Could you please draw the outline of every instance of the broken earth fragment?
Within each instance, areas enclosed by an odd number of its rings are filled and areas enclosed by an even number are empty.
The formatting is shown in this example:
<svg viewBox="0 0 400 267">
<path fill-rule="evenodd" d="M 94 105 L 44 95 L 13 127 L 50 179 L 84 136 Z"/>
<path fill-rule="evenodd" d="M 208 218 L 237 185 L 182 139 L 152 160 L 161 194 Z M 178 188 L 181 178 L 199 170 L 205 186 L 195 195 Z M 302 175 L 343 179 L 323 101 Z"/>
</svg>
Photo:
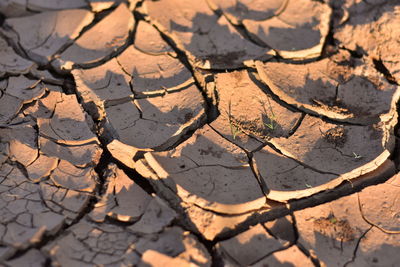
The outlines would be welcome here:
<svg viewBox="0 0 400 267">
<path fill-rule="evenodd" d="M 39 80 L 31 80 L 22 75 L 14 77 L 9 77 L 7 86 L 6 93 L 17 98 L 21 99 L 24 104 L 29 103 L 41 97 L 45 94 L 45 85 Z"/>
<path fill-rule="evenodd" d="M 133 181 L 121 170 L 114 165 L 109 165 L 105 175 L 108 181 L 107 190 L 100 201 L 95 205 L 94 209 L 89 216 L 93 220 L 97 222 L 103 222 L 106 216 L 122 222 L 135 222 L 142 216 L 151 200 L 151 196 L 146 193 L 142 188 Z"/>
<path fill-rule="evenodd" d="M 198 127 L 202 124 L 205 118 L 203 97 L 195 85 L 193 84 L 181 91 L 167 94 L 164 96 L 140 99 L 123 103 L 119 103 L 105 108 L 107 121 L 104 126 L 106 135 L 113 139 L 117 139 L 123 143 L 141 149 L 146 149 L 151 148 L 159 150 L 163 150 L 173 145 L 187 132 Z"/>
<path fill-rule="evenodd" d="M 131 76 L 131 87 L 135 96 L 139 98 L 163 95 L 169 92 L 182 90 L 193 83 L 193 79 L 190 72 L 178 59 L 166 54 L 149 54 L 141 51 L 130 45 L 123 53 L 116 57 L 117 61 L 124 72 Z M 143 36 L 145 42 L 149 42 L 148 38 L 152 38 L 152 36 Z M 167 45 L 163 42 L 158 45 Z M 148 64 L 143 64 L 142 62 L 146 62 Z M 156 31 L 153 27 L 152 31 Z"/>
<path fill-rule="evenodd" d="M 31 59 L 41 64 L 47 64 L 60 49 L 73 42 L 74 39 L 77 38 L 82 29 L 90 23 L 94 18 L 93 14 L 86 10 L 74 9 L 76 10 L 51 11 L 20 18 L 13 18 L 7 19 L 5 23 L 12 28 L 12 31 L 17 33 L 14 42 L 20 45 Z M 32 25 L 32 21 L 36 22 Z"/>
<path fill-rule="evenodd" d="M 132 169 L 136 168 L 135 167 L 135 163 L 134 159 L 140 150 L 132 146 L 127 145 L 121 142 L 116 139 L 113 139 L 107 146 L 107 148 L 113 157 L 124 164 L 126 166 Z"/>
<path fill-rule="evenodd" d="M 135 233 L 144 234 L 150 234 L 159 232 L 171 223 L 177 216 L 176 212 L 166 204 L 163 200 L 156 196 L 153 196 L 144 213 L 137 223 L 131 226 L 129 226 L 129 230 Z"/>
<path fill-rule="evenodd" d="M 267 255 L 275 251 L 279 250 L 283 248 L 283 244 L 280 240 L 276 239 L 268 233 L 264 227 L 259 224 L 240 234 L 230 239 L 221 242 L 217 245 L 221 254 L 222 254 L 225 259 L 227 265 L 229 265 L 229 261 L 233 259 L 233 264 L 237 263 L 241 266 L 248 266 L 258 261 Z"/>
<path fill-rule="evenodd" d="M 28 174 L 29 179 L 34 183 L 39 182 L 44 178 L 50 175 L 51 172 L 56 168 L 57 168 L 58 162 L 57 158 L 51 157 L 49 157 L 43 154 L 39 154 L 38 158 L 32 163 L 28 166 L 27 165 L 26 170 Z"/>
<path fill-rule="evenodd" d="M 90 122 L 87 120 L 91 120 L 85 116 L 77 100 L 75 95 L 62 95 L 62 101 L 58 103 L 55 107 L 54 113 L 52 117 L 48 119 L 42 118 L 38 118 L 38 123 L 40 135 L 62 144 L 73 145 L 79 145 L 97 141 L 96 137 L 89 128 Z"/>
<path fill-rule="evenodd" d="M 338 176 L 336 184 L 343 180 L 352 179 L 372 171 L 376 169 L 386 161 L 394 149 L 394 139 L 392 125 L 379 124 L 367 126 L 345 125 L 340 126 L 326 122 L 316 117 L 306 116 L 301 125 L 292 136 L 287 139 L 281 138 L 272 139 L 271 143 L 280 150 L 283 155 L 294 159 L 302 164 L 319 172 Z M 337 133 L 337 128 L 343 128 L 342 134 L 332 136 L 333 131 Z"/>
<path fill-rule="evenodd" d="M 373 69 L 368 61 L 354 61 L 348 52 L 343 51 L 339 54 L 319 61 L 306 64 L 291 64 L 274 62 L 256 63 L 258 73 L 263 82 L 283 101 L 304 111 L 317 115 L 322 115 L 337 121 L 343 121 L 361 124 L 370 124 L 392 119 L 395 112 L 395 104 L 400 94 L 400 87 L 388 83 L 380 73 Z"/>
<path fill-rule="evenodd" d="M 293 0 L 265 1 L 259 0 L 255 1 L 245 0 L 233 1 L 235 0 L 207 0 L 214 9 L 220 9 L 225 16 L 233 23 L 237 25 L 244 26 L 254 39 L 275 50 L 282 58 L 291 58 L 295 59 L 314 58 L 320 56 L 324 43 L 329 31 L 329 26 L 331 13 L 331 9 L 326 3 L 306 0 Z"/>
<path fill-rule="evenodd" d="M 174 149 L 167 152 L 150 152 L 145 154 L 145 159 L 152 169 L 143 168 L 146 163 L 137 169 L 139 173 L 148 178 L 160 190 L 165 187 L 163 194 L 167 194 L 172 201 L 181 198 L 183 202 L 201 207 L 205 209 L 227 214 L 237 214 L 263 207 L 265 199 L 257 180 L 248 164 L 247 155 L 238 147 L 221 137 L 207 125 L 195 132 L 193 136 Z"/>
<path fill-rule="evenodd" d="M 148 23 L 144 21 L 139 21 L 138 24 L 135 37 L 134 46 L 137 49 L 142 52 L 156 55 L 158 54 L 169 53 L 174 54 L 174 50 L 163 40 L 160 34 L 153 26 Z"/>
<path fill-rule="evenodd" d="M 284 11 L 289 1 L 290 0 L 207 0 L 207 1 L 212 9 L 216 10 L 220 9 L 224 15 L 228 17 L 229 21 L 239 26 L 244 20 L 248 19 L 258 21 L 266 20 L 278 15 Z"/>
<path fill-rule="evenodd" d="M 115 10 L 83 34 L 54 61 L 52 63 L 53 66 L 60 71 L 70 70 L 75 67 L 86 67 L 98 65 L 102 61 L 108 59 L 126 44 L 131 30 L 133 29 L 134 21 L 132 13 L 128 9 L 125 3 L 119 5 Z"/>
<path fill-rule="evenodd" d="M 34 267 L 41 267 L 45 265 L 46 259 L 45 257 L 39 250 L 35 249 L 31 249 L 23 255 L 19 257 L 12 260 L 10 260 L 6 262 L 6 266 L 21 267 L 27 267 L 25 266 Z"/>
<path fill-rule="evenodd" d="M 27 6 L 26 6 L 28 10 L 38 11 L 55 10 L 57 10 L 79 8 L 87 7 L 87 4 L 85 0 L 70 0 L 66 1 L 62 0 L 27 0 Z"/>
<path fill-rule="evenodd" d="M 232 142 L 236 142 L 236 138 L 245 135 L 251 136 L 263 142 L 275 137 L 288 137 L 301 118 L 303 114 L 293 112 L 277 103 L 251 80 L 251 74 L 246 71 L 236 71 L 234 72 L 217 74 L 215 78 L 215 84 L 218 95 L 218 108 L 221 115 L 211 125 L 231 140 Z M 242 144 L 248 146 L 256 148 L 253 144 Z M 232 128 L 236 129 L 237 133 L 232 132 Z M 231 133 L 227 133 L 230 128 Z"/>
<path fill-rule="evenodd" d="M 30 68 L 34 65 L 34 63 L 23 58 L 16 54 L 12 48 L 7 43 L 5 39 L 0 35 L 0 59 L 1 57 L 0 66 L 0 77 L 3 77 L 6 73 L 13 74 L 23 74 L 28 72 Z"/>
<path fill-rule="evenodd" d="M 254 160 L 261 177 L 269 190 L 267 197 L 270 199 L 278 201 L 285 201 L 292 199 L 306 197 L 323 190 L 328 187 L 330 181 L 335 179 L 337 177 L 332 174 L 318 172 L 312 169 L 307 167 L 296 161 L 279 153 L 267 145 L 261 150 L 254 153 Z"/>
<path fill-rule="evenodd" d="M 0 128 L 1 138 L 1 142 L 8 143 L 9 147 L 9 158 L 20 163 L 25 166 L 29 165 L 37 159 L 38 155 L 38 149 L 36 141 L 37 136 L 37 132 L 31 125 L 27 124 L 23 124 L 19 125 L 2 128 Z"/>
<path fill-rule="evenodd" d="M 72 146 L 59 143 L 53 141 L 46 138 L 39 136 L 39 145 L 41 152 L 42 152 L 49 156 L 56 157 L 60 159 L 65 160 L 73 164 L 78 167 L 82 167 L 93 166 L 99 161 L 102 151 L 97 141 L 92 142 L 87 144 L 73 145 Z"/>
<path fill-rule="evenodd" d="M 104 10 L 106 10 L 115 6 L 125 1 L 123 0 L 89 0 L 89 3 L 91 8 L 93 12 L 100 12 Z"/>
<path fill-rule="evenodd" d="M 243 61 L 256 58 L 261 59 L 267 59 L 271 57 L 267 55 L 269 49 L 258 46 L 243 38 L 227 20 L 225 17 L 215 15 L 211 9 L 209 9 L 205 0 L 193 2 L 187 1 L 166 0 L 162 1 L 148 1 L 144 2 L 144 10 L 148 15 L 150 20 L 161 30 L 172 38 L 181 50 L 185 51 L 190 60 L 195 66 L 206 69 L 231 69 L 243 66 Z"/>
<path fill-rule="evenodd" d="M 50 178 L 57 186 L 73 190 L 82 191 L 87 191 L 91 192 L 95 189 L 97 176 L 94 172 L 93 168 L 87 168 L 83 169 L 75 167 L 75 166 L 67 161 L 61 160 L 58 165 L 56 169 L 54 170 L 50 176 Z"/>
<path fill-rule="evenodd" d="M 294 245 L 284 250 L 275 252 L 271 255 L 266 257 L 255 264 L 250 266 L 256 267 L 275 266 L 282 266 L 289 265 L 294 267 L 313 266 L 314 265 L 310 258 L 305 255 L 299 248 L 298 246 Z"/>
</svg>

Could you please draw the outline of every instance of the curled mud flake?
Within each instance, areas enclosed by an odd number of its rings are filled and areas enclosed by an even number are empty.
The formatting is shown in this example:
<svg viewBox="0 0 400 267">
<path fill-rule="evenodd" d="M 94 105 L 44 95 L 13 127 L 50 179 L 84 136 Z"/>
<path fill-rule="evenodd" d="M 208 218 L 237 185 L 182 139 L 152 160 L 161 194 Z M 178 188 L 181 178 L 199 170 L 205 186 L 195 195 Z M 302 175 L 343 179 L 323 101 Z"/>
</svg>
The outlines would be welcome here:
<svg viewBox="0 0 400 267">
<path fill-rule="evenodd" d="M 144 9 L 151 19 L 152 23 L 172 38 L 181 50 L 185 51 L 190 60 L 196 66 L 206 69 L 227 69 L 236 68 L 243 65 L 244 60 L 259 58 L 267 59 L 271 57 L 266 54 L 270 50 L 256 45 L 243 38 L 229 22 L 224 16 L 219 17 L 212 12 L 208 7 L 206 1 L 198 1 L 195 3 L 170 0 L 166 1 L 150 1 L 144 3 Z"/>
<path fill-rule="evenodd" d="M 115 52 L 125 45 L 128 39 L 129 33 L 132 29 L 134 24 L 134 19 L 132 14 L 127 8 L 126 4 L 122 3 L 115 10 L 102 20 L 83 34 L 54 61 L 51 63 L 55 68 L 61 70 L 68 70 L 76 66 L 92 66 L 96 65 L 112 56 Z"/>
<path fill-rule="evenodd" d="M 32 163 L 28 166 L 27 165 L 26 170 L 28 174 L 28 178 L 33 182 L 39 182 L 50 175 L 51 172 L 56 168 L 57 168 L 58 163 L 58 159 L 53 157 L 49 157 L 43 154 L 39 154 L 38 158 Z"/>
<path fill-rule="evenodd" d="M 201 233 L 204 238 L 208 240 L 214 240 L 216 237 L 221 236 L 231 231 L 235 231 L 239 225 L 243 224 L 253 216 L 251 211 L 247 213 L 243 213 L 238 215 L 232 214 L 228 216 L 224 214 L 219 214 L 190 203 L 183 202 L 175 195 L 173 185 L 172 188 L 166 179 L 167 184 L 165 186 L 161 183 L 151 183 L 156 188 L 157 194 L 167 200 L 172 206 L 170 207 L 181 207 L 185 210 L 184 216 L 180 217 L 181 222 L 186 224 L 189 229 L 195 232 Z M 147 178 L 155 181 L 159 179 L 157 175 L 145 160 L 139 160 L 135 166 L 137 171 L 142 175 Z M 269 211 L 272 209 L 277 210 L 286 208 L 285 206 L 278 203 L 268 203 L 263 206 Z M 186 168 L 188 162 L 181 162 L 184 164 L 178 165 L 178 169 Z M 188 164 L 189 168 L 193 166 Z M 177 210 L 179 213 L 179 208 Z"/>
<path fill-rule="evenodd" d="M 170 225 L 173 220 L 177 217 L 177 213 L 171 208 L 161 199 L 155 195 L 151 200 L 141 218 L 133 225 L 128 227 L 129 230 L 135 233 L 142 234 L 151 234 L 159 232 L 163 230 L 166 226 Z"/>
<path fill-rule="evenodd" d="M 20 99 L 16 97 L 9 95 L 6 93 L 2 93 L 0 96 L 0 124 L 6 124 L 10 122 L 13 118 L 15 118 L 22 107 L 24 102 Z"/>
<path fill-rule="evenodd" d="M 296 240 L 296 236 L 294 222 L 292 217 L 288 215 L 274 220 L 273 221 L 269 221 L 263 224 L 267 229 L 274 237 L 283 241 L 287 241 L 290 244 L 294 244 Z"/>
<path fill-rule="evenodd" d="M 278 15 L 287 7 L 288 0 L 255 0 L 241 0 L 237 1 L 233 0 L 207 0 L 208 4 L 215 10 L 221 10 L 225 16 L 227 16 L 229 20 L 235 24 L 240 25 L 242 21 L 247 19 L 251 20 L 260 21 L 266 20 Z"/>
<path fill-rule="evenodd" d="M 99 109 L 103 106 L 105 101 L 114 101 L 128 99 L 132 94 L 129 84 L 131 77 L 124 72 L 116 59 L 112 59 L 101 66 L 89 69 L 77 69 L 72 71 L 76 82 L 78 94 L 83 98 L 85 104 L 88 106 L 90 102 L 94 102 L 94 106 Z M 101 113 L 100 109 L 97 113 Z"/>
<path fill-rule="evenodd" d="M 358 241 L 370 227 L 363 219 L 358 206 L 357 194 L 354 194 L 328 203 L 294 212 L 299 236 L 298 243 L 308 250 L 313 250 L 317 258 L 322 262 L 328 266 L 341 266 L 348 261 L 352 259 L 354 249 L 357 247 Z"/>
<path fill-rule="evenodd" d="M 334 146 L 342 147 L 346 144 L 347 138 L 347 133 L 346 129 L 342 126 L 337 126 L 335 127 L 330 129 L 321 134 L 323 135 L 323 137 L 327 142 L 336 145 Z"/>
<path fill-rule="evenodd" d="M 26 266 L 35 267 L 40 267 L 44 265 L 45 265 L 46 259 L 42 252 L 36 249 L 31 249 L 21 256 L 11 260 L 5 262 L 6 266 L 22 267 Z"/>
<path fill-rule="evenodd" d="M 282 249 L 283 245 L 281 241 L 275 238 L 268 233 L 265 228 L 258 224 L 249 230 L 238 235 L 230 239 L 221 242 L 217 244 L 218 249 L 223 258 L 226 262 L 226 264 L 229 264 L 229 258 L 233 259 L 233 262 L 237 262 L 241 266 L 248 266 L 258 261 L 269 254 L 275 251 Z"/>
<path fill-rule="evenodd" d="M 174 258 L 178 258 L 197 264 L 196 266 L 210 266 L 210 257 L 204 246 L 197 240 L 198 239 L 188 232 L 184 232 L 181 228 L 175 226 L 175 227 L 166 228 L 164 231 L 158 234 L 158 238 L 156 239 L 151 235 L 145 236 L 138 241 L 135 245 L 135 249 L 141 254 L 142 254 L 149 250 L 159 251 L 158 252 L 169 256 Z"/>
<path fill-rule="evenodd" d="M 216 89 L 218 93 L 219 100 L 218 107 L 221 114 L 216 120 L 212 122 L 211 126 L 226 137 L 231 141 L 251 150 L 255 149 L 261 144 L 253 139 L 263 142 L 275 137 L 288 137 L 291 131 L 301 118 L 301 113 L 295 113 L 285 108 L 276 102 L 269 96 L 264 93 L 252 80 L 250 74 L 246 71 L 234 71 L 236 72 L 218 74 L 215 79 Z M 244 137 L 249 136 L 253 138 Z"/>
<path fill-rule="evenodd" d="M 292 58 L 296 59 L 313 58 L 320 56 L 326 38 L 328 34 L 331 10 L 327 4 L 319 2 L 312 2 L 304 0 L 298 1 L 285 1 L 286 3 L 282 3 L 283 1 L 276 1 L 276 4 L 281 4 L 276 10 L 277 14 L 268 18 L 261 19 L 256 16 L 244 19 L 242 23 L 250 33 L 262 42 L 274 49 L 284 58 Z M 265 11 L 270 1 L 264 1 L 263 4 L 266 6 Z"/>
<path fill-rule="evenodd" d="M 127 145 L 115 139 L 114 140 L 110 142 L 107 146 L 107 148 L 113 157 L 122 163 L 126 166 L 132 169 L 136 168 L 135 167 L 135 160 L 134 160 L 140 149 L 134 147 L 129 145 Z"/>
<path fill-rule="evenodd" d="M 267 146 L 261 150 L 254 153 L 254 161 L 261 178 L 265 183 L 269 190 L 267 197 L 270 199 L 278 201 L 286 201 L 290 199 L 296 199 L 308 196 L 335 186 L 342 182 L 342 180 L 335 181 L 336 176 L 328 173 L 322 173 L 310 168 L 291 158 L 281 154 Z"/>
<path fill-rule="evenodd" d="M 339 127 L 338 125 L 325 122 L 320 119 L 310 116 L 306 116 L 301 125 L 292 136 L 286 139 L 272 139 L 271 143 L 285 155 L 295 160 L 305 167 L 308 167 L 315 171 L 325 174 L 330 174 L 337 177 L 332 179 L 332 184 L 327 186 L 337 185 L 344 179 L 353 179 L 376 169 L 387 160 L 394 147 L 394 141 L 390 126 L 386 128 L 372 129 L 368 126 L 343 125 Z M 379 138 L 371 138 L 371 134 L 379 136 Z"/>
<path fill-rule="evenodd" d="M 42 65 L 47 64 L 59 50 L 67 45 L 72 43 L 74 39 L 78 37 L 80 31 L 92 21 L 94 17 L 93 14 L 86 10 L 74 9 L 73 10 L 51 11 L 41 13 L 30 16 L 18 18 L 13 18 L 7 19 L 5 23 L 12 28 L 11 32 L 5 32 L 6 35 L 9 34 L 13 37 L 13 41 L 21 46 L 27 54 L 29 58 Z M 11 35 L 12 32 L 16 32 L 18 35 Z M 34 25 L 31 21 L 35 21 Z"/>
<path fill-rule="evenodd" d="M 15 97 L 21 100 L 23 104 L 29 103 L 43 96 L 46 92 L 45 85 L 39 80 L 31 80 L 22 75 L 14 77 L 9 77 L 7 87 L 5 90 L 7 94 Z"/>
<path fill-rule="evenodd" d="M 76 145 L 85 144 L 97 141 L 97 137 L 89 130 L 90 120 L 85 114 L 76 99 L 76 95 L 63 95 L 61 102 L 56 105 L 54 113 L 50 119 L 38 118 L 39 131 L 40 135 L 60 143 L 70 145 Z"/>
<path fill-rule="evenodd" d="M 47 90 L 48 88 L 49 92 L 45 94 L 45 96 L 40 99 L 39 99 L 33 103 L 33 105 L 28 106 L 24 108 L 23 112 L 26 116 L 30 116 L 36 118 L 44 118 L 48 119 L 52 117 L 55 108 L 57 104 L 57 103 L 62 101 L 62 93 L 54 90 L 48 86 L 46 84 L 46 88 Z"/>
<path fill-rule="evenodd" d="M 280 266 L 284 265 L 289 264 L 294 267 L 313 266 L 313 263 L 310 258 L 305 255 L 299 248 L 296 244 L 284 250 L 275 252 L 271 255 L 265 258 L 250 266 L 255 267 L 262 267 L 271 265 L 272 266 Z"/>
<path fill-rule="evenodd" d="M 204 127 L 196 131 L 194 135 L 186 141 L 174 149 L 167 152 L 150 152 L 145 154 L 145 159 L 156 174 L 155 180 L 149 180 L 156 185 L 154 187 L 161 189 L 166 186 L 165 193 L 169 192 L 169 197 L 173 199 L 181 198 L 185 202 L 191 205 L 196 205 L 206 209 L 228 214 L 236 214 L 245 212 L 262 207 L 265 202 L 265 198 L 253 173 L 248 163 L 247 155 L 238 147 L 221 137 L 208 126 Z M 146 176 L 150 175 L 142 167 L 137 170 Z"/>
<path fill-rule="evenodd" d="M 61 144 L 48 139 L 47 138 L 39 137 L 39 143 L 40 151 L 48 156 L 55 157 L 62 160 L 65 160 L 78 167 L 82 167 L 93 166 L 99 162 L 102 151 L 100 147 L 96 142 L 82 145 L 72 146 Z"/>
<path fill-rule="evenodd" d="M 130 84 L 134 94 L 140 98 L 148 96 L 165 94 L 169 91 L 178 90 L 179 88 L 182 90 L 190 86 L 193 81 L 191 73 L 178 59 L 166 54 L 150 54 L 135 48 L 135 46 L 130 46 L 120 55 L 116 58 L 121 67 L 124 72 L 131 76 Z M 150 40 L 144 39 L 147 43 Z M 146 62 L 148 64 L 142 64 L 142 62 Z M 139 39 L 139 45 L 141 40 Z"/>
<path fill-rule="evenodd" d="M 50 71 L 46 70 L 39 69 L 37 66 L 34 66 L 30 71 L 31 76 L 46 83 L 48 83 L 47 85 L 49 90 L 50 90 L 54 88 L 52 87 L 61 86 L 64 84 L 64 79 L 63 79 L 59 77 L 55 77 Z M 62 91 L 61 87 L 59 91 L 62 92 Z"/>
<path fill-rule="evenodd" d="M 278 97 L 285 102 L 309 113 L 326 116 L 334 120 L 362 124 L 370 124 L 382 121 L 389 121 L 393 119 L 393 115 L 396 111 L 395 103 L 400 93 L 399 87 L 384 80 L 381 74 L 374 69 L 368 60 L 357 60 L 353 63 L 349 53 L 345 51 L 339 51 L 339 53 L 321 61 L 304 64 L 289 64 L 276 62 L 256 63 L 258 73 L 261 79 L 272 91 Z M 349 68 L 348 71 L 342 68 Z"/>
<path fill-rule="evenodd" d="M 8 73 L 11 74 L 23 74 L 29 72 L 30 68 L 32 68 L 34 64 L 34 63 L 23 58 L 16 54 L 12 47 L 9 46 L 4 38 L 0 36 L 0 56 L 1 60 L 0 65 L 0 77 L 1 77 Z"/>
<path fill-rule="evenodd" d="M 195 129 L 204 123 L 205 117 L 203 97 L 194 84 L 182 91 L 167 94 L 163 96 L 135 100 L 112 106 L 106 108 L 107 124 L 105 124 L 105 129 L 108 135 L 113 139 L 117 139 L 125 144 L 141 149 L 145 150 L 150 148 L 160 150 L 165 150 L 177 143 L 184 134 L 191 130 Z"/>
<path fill-rule="evenodd" d="M 1 137 L 2 142 L 7 142 L 9 145 L 9 156 L 11 160 L 14 160 L 20 163 L 26 167 L 30 165 L 38 156 L 38 149 L 36 141 L 37 137 L 37 133 L 35 129 L 31 125 L 27 124 L 21 124 L 23 125 L 14 126 L 0 129 Z"/>
<path fill-rule="evenodd" d="M 54 183 L 56 185 L 65 188 L 73 190 L 82 191 L 93 192 L 96 185 L 97 176 L 92 168 L 86 168 L 82 169 L 76 167 L 67 161 L 61 160 L 58 165 L 56 169 L 54 170 L 50 176 L 50 178 Z"/>
<path fill-rule="evenodd" d="M 89 0 L 89 4 L 92 11 L 95 12 L 101 12 L 101 11 L 109 9 L 116 6 L 121 3 L 125 1 L 123 0 Z"/>
<path fill-rule="evenodd" d="M 27 3 L 26 8 L 29 10 L 37 11 L 58 10 L 68 9 L 81 8 L 87 7 L 87 1 L 83 0 L 71 0 L 67 1 L 59 0 L 27 0 Z"/>
<path fill-rule="evenodd" d="M 104 221 L 106 216 L 122 222 L 136 222 L 145 212 L 151 200 L 151 196 L 146 193 L 140 186 L 135 183 L 121 170 L 114 165 L 110 165 L 106 173 L 108 183 L 106 192 L 98 203 L 97 202 L 94 209 L 89 215 L 91 219 L 97 222 L 101 222 Z"/>
<path fill-rule="evenodd" d="M 143 52 L 152 55 L 156 55 L 170 53 L 174 54 L 174 50 L 163 40 L 159 32 L 150 24 L 144 21 L 139 21 L 138 24 L 134 43 L 134 47 Z"/>
</svg>

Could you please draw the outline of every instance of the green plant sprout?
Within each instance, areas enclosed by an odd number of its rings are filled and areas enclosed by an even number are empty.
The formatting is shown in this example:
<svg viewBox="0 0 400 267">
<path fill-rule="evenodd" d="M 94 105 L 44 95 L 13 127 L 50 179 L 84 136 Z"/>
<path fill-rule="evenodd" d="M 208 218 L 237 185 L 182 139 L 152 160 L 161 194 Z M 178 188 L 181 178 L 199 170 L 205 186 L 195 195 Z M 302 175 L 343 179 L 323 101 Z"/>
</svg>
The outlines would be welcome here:
<svg viewBox="0 0 400 267">
<path fill-rule="evenodd" d="M 312 186 L 307 183 L 305 183 L 305 185 L 307 188 L 311 188 Z"/>
<path fill-rule="evenodd" d="M 271 115 L 273 116 L 268 117 L 270 121 L 269 123 L 264 123 L 265 126 L 269 128 L 269 129 L 273 131 L 274 129 L 275 131 L 276 125 L 276 120 L 275 115 Z"/>
<path fill-rule="evenodd" d="M 229 99 L 228 108 L 228 117 L 231 133 L 233 137 L 234 141 L 236 139 L 237 135 L 241 133 L 242 131 L 235 125 L 234 124 L 232 120 L 231 109 L 231 102 Z"/>
<path fill-rule="evenodd" d="M 355 159 L 359 159 L 364 158 L 362 156 L 354 152 L 352 152 Z"/>
<path fill-rule="evenodd" d="M 260 102 L 263 106 L 263 110 L 265 115 L 268 117 L 269 121 L 269 123 L 263 123 L 264 125 L 272 131 L 276 129 L 277 123 L 276 117 L 269 99 L 269 96 L 267 99 L 269 107 L 270 113 L 272 115 L 268 115 L 268 112 L 265 107 L 265 104 L 261 99 Z"/>
<path fill-rule="evenodd" d="M 336 224 L 338 222 L 337 218 L 333 217 L 332 216 L 329 220 L 332 224 Z"/>
</svg>

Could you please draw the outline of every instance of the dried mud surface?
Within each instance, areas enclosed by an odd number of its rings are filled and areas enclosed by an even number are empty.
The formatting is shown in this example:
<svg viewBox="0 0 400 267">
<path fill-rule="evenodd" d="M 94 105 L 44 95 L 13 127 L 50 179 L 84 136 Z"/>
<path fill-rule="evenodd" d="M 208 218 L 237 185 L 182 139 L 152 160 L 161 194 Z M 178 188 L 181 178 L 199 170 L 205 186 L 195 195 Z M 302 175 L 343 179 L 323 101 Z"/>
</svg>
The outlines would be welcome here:
<svg viewBox="0 0 400 267">
<path fill-rule="evenodd" d="M 400 6 L 398 0 L 341 0 L 337 1 L 287 0 L 274 1 L 266 0 L 104 0 L 8 0 L 0 2 L 0 266 L 339 266 L 397 266 L 400 259 L 400 199 L 398 103 L 400 92 L 400 71 L 399 44 Z"/>
</svg>

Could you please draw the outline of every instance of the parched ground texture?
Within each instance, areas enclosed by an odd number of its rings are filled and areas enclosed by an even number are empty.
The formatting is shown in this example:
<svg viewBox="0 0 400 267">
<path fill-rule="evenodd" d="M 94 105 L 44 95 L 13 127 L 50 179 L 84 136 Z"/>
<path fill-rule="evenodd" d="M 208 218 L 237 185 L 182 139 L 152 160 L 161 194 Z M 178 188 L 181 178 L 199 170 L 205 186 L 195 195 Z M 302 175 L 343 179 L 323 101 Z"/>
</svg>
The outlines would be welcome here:
<svg viewBox="0 0 400 267">
<path fill-rule="evenodd" d="M 7 266 L 266 266 L 398 266 L 400 259 L 400 197 L 398 103 L 400 92 L 400 1 L 394 0 L 101 0 L 0 0 L 0 266 Z"/>
</svg>

